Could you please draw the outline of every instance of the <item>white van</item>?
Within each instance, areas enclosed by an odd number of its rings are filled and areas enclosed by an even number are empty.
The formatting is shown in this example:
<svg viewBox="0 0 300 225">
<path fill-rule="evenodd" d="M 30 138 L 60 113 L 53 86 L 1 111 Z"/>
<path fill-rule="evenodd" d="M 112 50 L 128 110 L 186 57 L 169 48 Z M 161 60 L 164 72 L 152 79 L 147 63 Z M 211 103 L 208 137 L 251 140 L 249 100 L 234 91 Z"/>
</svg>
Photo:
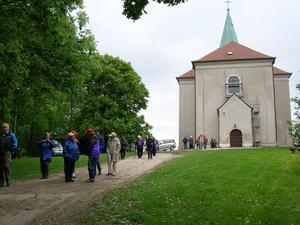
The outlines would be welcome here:
<svg viewBox="0 0 300 225">
<path fill-rule="evenodd" d="M 159 148 L 157 149 L 164 151 L 168 150 L 173 151 L 176 147 L 176 143 L 174 139 L 162 139 L 164 140 L 159 140 L 158 142 L 159 144 Z"/>
</svg>

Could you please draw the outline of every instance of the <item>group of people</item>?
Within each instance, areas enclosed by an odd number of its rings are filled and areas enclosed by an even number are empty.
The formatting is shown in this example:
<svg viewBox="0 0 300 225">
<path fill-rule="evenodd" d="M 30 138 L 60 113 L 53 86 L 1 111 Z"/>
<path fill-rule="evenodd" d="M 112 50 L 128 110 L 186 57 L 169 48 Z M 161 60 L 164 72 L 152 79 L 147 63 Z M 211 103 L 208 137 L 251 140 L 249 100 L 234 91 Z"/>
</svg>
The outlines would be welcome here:
<svg viewBox="0 0 300 225">
<path fill-rule="evenodd" d="M 84 154 L 88 156 L 88 171 L 89 175 L 88 182 L 94 182 L 98 171 L 98 175 L 101 175 L 101 171 L 100 154 L 105 147 L 105 143 L 103 138 L 99 132 L 95 132 L 93 128 L 88 128 L 83 136 L 79 140 L 77 139 L 78 133 L 75 131 L 70 131 L 67 135 L 67 137 L 62 144 L 63 146 L 64 169 L 65 177 L 65 182 L 72 182 L 76 179 L 75 170 L 75 165 L 81 154 Z M 10 131 L 9 124 L 3 123 L 1 127 L 2 133 L 0 148 L 0 186 L 10 186 L 10 170 L 12 153 L 17 151 L 18 143 L 16 135 Z M 115 176 L 117 172 L 117 164 L 120 152 L 122 160 L 125 158 L 126 151 L 128 144 L 126 140 L 120 141 L 115 132 L 112 132 L 109 136 L 106 146 L 107 156 L 108 175 Z M 49 175 L 49 165 L 52 159 L 53 149 L 56 145 L 52 139 L 50 133 L 46 132 L 43 139 L 38 144 L 40 151 L 40 159 L 41 179 L 47 179 Z M 144 147 L 146 144 L 146 149 L 148 153 L 148 159 L 152 159 L 158 149 L 158 142 L 151 134 L 147 137 L 145 143 L 142 136 L 138 135 L 135 145 L 135 150 L 136 148 L 138 158 L 142 158 Z"/>
<path fill-rule="evenodd" d="M 152 159 L 154 155 L 155 157 L 157 152 L 158 148 L 159 147 L 158 142 L 152 134 L 149 134 L 147 138 L 146 139 L 146 143 L 144 141 L 143 137 L 140 135 L 137 136 L 137 139 L 135 143 L 135 150 L 136 148 L 138 158 L 141 158 L 143 155 L 144 145 L 146 144 L 146 150 L 148 154 L 148 159 Z"/>
<path fill-rule="evenodd" d="M 184 149 L 195 149 L 193 148 L 200 149 L 207 149 L 208 143 L 208 139 L 206 135 L 201 134 L 196 138 L 195 139 L 191 136 L 188 138 L 185 136 L 182 141 L 184 145 Z M 217 148 L 217 143 L 216 139 L 212 138 L 211 137 L 210 143 L 210 147 L 213 148 Z"/>
<path fill-rule="evenodd" d="M 89 175 L 88 182 L 94 182 L 98 171 L 98 175 L 101 175 L 100 155 L 105 146 L 104 140 L 99 132 L 94 132 L 93 128 L 88 128 L 83 136 L 78 141 L 77 137 L 78 133 L 75 131 L 71 131 L 67 134 L 67 138 L 63 144 L 64 171 L 65 175 L 65 182 L 73 182 L 76 177 L 75 172 L 75 163 L 79 158 L 80 154 L 84 154 L 88 156 L 88 171 Z M 116 167 L 118 159 L 118 154 L 121 149 L 121 145 L 120 141 L 115 132 L 113 132 L 109 135 L 109 139 L 106 146 L 107 147 L 107 151 L 108 175 L 116 176 Z M 42 175 L 41 179 L 48 179 L 48 168 L 51 161 L 52 154 L 52 150 L 55 145 L 51 139 L 50 133 L 45 133 L 45 139 L 39 142 L 40 152 L 41 171 Z"/>
</svg>

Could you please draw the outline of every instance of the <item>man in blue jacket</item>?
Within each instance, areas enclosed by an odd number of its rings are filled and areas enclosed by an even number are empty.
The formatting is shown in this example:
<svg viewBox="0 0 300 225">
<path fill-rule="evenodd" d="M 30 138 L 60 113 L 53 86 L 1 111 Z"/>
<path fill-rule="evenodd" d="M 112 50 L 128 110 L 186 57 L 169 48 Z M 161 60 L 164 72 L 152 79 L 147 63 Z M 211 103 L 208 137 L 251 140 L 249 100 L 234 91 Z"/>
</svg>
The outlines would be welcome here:
<svg viewBox="0 0 300 225">
<path fill-rule="evenodd" d="M 16 135 L 9 131 L 9 124 L 7 123 L 3 123 L 1 127 L 2 129 L 2 133 L 0 147 L 0 187 L 3 187 L 6 181 L 6 186 L 10 186 L 10 180 L 9 180 L 11 161 L 11 156 L 13 151 L 16 151 L 18 145 Z"/>
<path fill-rule="evenodd" d="M 65 141 L 63 149 L 64 163 L 65 181 L 66 182 L 74 182 L 74 180 L 72 178 L 72 174 L 74 170 L 75 166 L 75 162 L 78 160 L 79 156 L 79 148 L 74 133 L 68 133 L 68 139 Z"/>
</svg>

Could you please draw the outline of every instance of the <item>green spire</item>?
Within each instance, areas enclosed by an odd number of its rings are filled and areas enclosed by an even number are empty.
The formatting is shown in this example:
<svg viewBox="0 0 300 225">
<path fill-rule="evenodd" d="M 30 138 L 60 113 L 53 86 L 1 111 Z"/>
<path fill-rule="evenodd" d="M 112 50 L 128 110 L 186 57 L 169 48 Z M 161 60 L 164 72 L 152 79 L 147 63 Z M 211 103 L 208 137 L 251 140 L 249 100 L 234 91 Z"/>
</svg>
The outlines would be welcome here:
<svg viewBox="0 0 300 225">
<path fill-rule="evenodd" d="M 220 47 L 222 47 L 228 43 L 233 41 L 234 42 L 238 43 L 237 35 L 236 34 L 231 18 L 229 11 L 229 7 L 227 10 L 227 14 L 225 23 L 223 31 L 222 39 L 221 40 Z"/>
</svg>

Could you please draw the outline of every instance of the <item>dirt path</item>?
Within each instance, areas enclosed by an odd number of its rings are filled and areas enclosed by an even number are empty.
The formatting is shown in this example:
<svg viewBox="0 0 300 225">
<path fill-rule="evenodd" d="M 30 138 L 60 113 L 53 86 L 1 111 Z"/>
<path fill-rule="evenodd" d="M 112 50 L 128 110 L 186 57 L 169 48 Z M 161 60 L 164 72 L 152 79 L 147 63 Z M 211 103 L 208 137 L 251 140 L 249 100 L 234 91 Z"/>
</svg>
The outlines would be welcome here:
<svg viewBox="0 0 300 225">
<path fill-rule="evenodd" d="M 63 174 L 52 175 L 48 180 L 30 180 L 23 182 L 12 183 L 11 187 L 4 187 L 0 188 L 0 225 L 47 224 L 75 224 L 82 215 L 86 214 L 89 204 L 97 199 L 101 199 L 105 193 L 128 182 L 133 180 L 142 175 L 152 170 L 160 164 L 177 157 L 173 154 L 160 153 L 152 160 L 148 160 L 145 155 L 141 160 L 134 157 L 130 157 L 124 160 L 119 160 L 117 170 L 118 174 L 114 177 L 105 175 L 107 171 L 107 165 L 102 166 L 103 175 L 97 177 L 96 182 L 92 183 L 87 182 L 88 175 L 87 168 L 81 168 L 76 170 L 77 177 L 76 182 L 70 183 L 65 183 Z"/>
</svg>

